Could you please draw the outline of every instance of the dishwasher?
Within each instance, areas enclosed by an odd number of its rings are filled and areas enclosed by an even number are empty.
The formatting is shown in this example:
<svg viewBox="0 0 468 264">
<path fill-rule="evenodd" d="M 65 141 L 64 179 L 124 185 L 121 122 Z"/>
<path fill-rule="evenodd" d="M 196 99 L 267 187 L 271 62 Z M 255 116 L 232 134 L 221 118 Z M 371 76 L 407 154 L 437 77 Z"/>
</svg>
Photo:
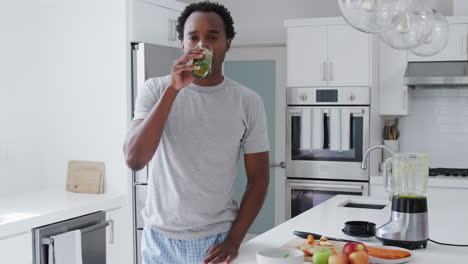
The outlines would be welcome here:
<svg viewBox="0 0 468 264">
<path fill-rule="evenodd" d="M 102 264 L 106 263 L 106 228 L 110 223 L 110 221 L 106 221 L 106 214 L 102 211 L 97 212 L 70 219 L 33 229 L 33 264 L 49 264 L 49 246 L 54 243 L 52 236 L 75 230 L 80 230 L 81 234 L 82 256 L 83 264 Z"/>
</svg>

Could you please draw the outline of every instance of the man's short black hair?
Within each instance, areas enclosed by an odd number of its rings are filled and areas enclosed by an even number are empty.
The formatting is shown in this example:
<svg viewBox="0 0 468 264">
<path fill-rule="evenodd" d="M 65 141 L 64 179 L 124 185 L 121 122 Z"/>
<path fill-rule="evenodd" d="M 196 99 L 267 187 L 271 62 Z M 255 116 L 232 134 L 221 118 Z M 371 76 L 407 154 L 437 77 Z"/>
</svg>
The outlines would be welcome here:
<svg viewBox="0 0 468 264">
<path fill-rule="evenodd" d="M 233 39 L 236 33 L 233 25 L 234 23 L 232 18 L 228 9 L 221 4 L 208 1 L 202 1 L 204 2 L 193 3 L 187 6 L 182 12 L 178 19 L 177 28 L 178 36 L 179 40 L 182 40 L 184 36 L 184 26 L 187 19 L 193 12 L 213 12 L 219 15 L 222 19 L 224 23 L 227 39 Z"/>
</svg>

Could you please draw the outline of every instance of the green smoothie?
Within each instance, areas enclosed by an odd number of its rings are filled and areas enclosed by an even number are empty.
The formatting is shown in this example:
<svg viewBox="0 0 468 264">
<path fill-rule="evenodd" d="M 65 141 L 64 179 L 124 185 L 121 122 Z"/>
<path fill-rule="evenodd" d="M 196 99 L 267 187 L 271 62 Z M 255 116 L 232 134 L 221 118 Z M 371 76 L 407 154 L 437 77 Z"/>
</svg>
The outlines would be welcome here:
<svg viewBox="0 0 468 264">
<path fill-rule="evenodd" d="M 198 70 L 194 70 L 192 71 L 192 75 L 196 77 L 201 79 L 206 77 L 211 71 L 212 60 L 213 54 L 211 50 L 207 48 L 204 48 L 204 51 L 205 55 L 203 59 L 194 59 L 192 64 L 200 67 L 199 68 Z"/>
</svg>

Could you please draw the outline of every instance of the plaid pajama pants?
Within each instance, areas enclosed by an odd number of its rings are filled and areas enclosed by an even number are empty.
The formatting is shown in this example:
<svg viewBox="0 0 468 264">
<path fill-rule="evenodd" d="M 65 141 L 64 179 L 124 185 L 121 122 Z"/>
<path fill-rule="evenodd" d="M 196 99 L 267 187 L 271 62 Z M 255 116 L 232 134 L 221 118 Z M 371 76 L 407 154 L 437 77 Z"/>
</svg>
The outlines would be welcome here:
<svg viewBox="0 0 468 264">
<path fill-rule="evenodd" d="M 197 239 L 187 240 L 180 240 L 168 238 L 158 233 L 149 226 L 145 226 L 142 237 L 141 250 L 142 254 L 143 264 L 201 264 L 207 251 L 212 245 L 220 243 L 226 239 L 228 232 L 226 232 L 215 235 Z"/>
</svg>

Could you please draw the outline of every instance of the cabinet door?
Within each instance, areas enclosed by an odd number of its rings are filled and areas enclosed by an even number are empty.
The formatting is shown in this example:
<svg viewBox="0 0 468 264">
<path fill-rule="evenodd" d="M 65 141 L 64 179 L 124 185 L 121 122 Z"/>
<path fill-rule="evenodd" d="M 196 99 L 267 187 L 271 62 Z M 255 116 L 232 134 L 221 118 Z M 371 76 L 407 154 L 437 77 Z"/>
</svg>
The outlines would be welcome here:
<svg viewBox="0 0 468 264">
<path fill-rule="evenodd" d="M 468 24 L 451 24 L 450 26 L 449 39 L 447 45 L 441 52 L 430 57 L 426 57 L 418 56 L 408 51 L 408 60 L 411 61 L 466 61 L 468 58 L 468 48 L 467 44 L 468 40 Z"/>
<path fill-rule="evenodd" d="M 137 42 L 141 42 L 161 45 L 170 46 L 170 33 L 169 35 L 170 25 L 169 10 L 165 8 L 152 4 L 136 0 L 137 1 L 132 1 L 133 5 L 132 16 L 132 41 Z"/>
<path fill-rule="evenodd" d="M 0 262 L 3 263 L 28 264 L 32 264 L 32 256 L 33 252 L 32 241 L 32 234 L 30 232 L 5 239 L 0 239 Z"/>
<path fill-rule="evenodd" d="M 326 68 L 327 60 L 327 35 L 326 26 L 313 26 L 309 27 L 294 27 L 288 28 L 287 37 L 287 87 L 293 87 L 318 86 L 327 86 Z"/>
<path fill-rule="evenodd" d="M 106 220 L 110 222 L 110 224 L 107 228 L 106 237 L 106 263 L 110 264 L 121 263 L 133 263 L 133 251 L 131 217 L 131 212 L 128 206 L 106 212 Z"/>
<path fill-rule="evenodd" d="M 369 86 L 370 70 L 370 35 L 359 31 L 352 28 L 348 25 L 330 25 L 328 28 L 328 45 L 329 79 L 328 86 Z"/>
<path fill-rule="evenodd" d="M 407 52 L 394 49 L 389 46 L 380 40 L 380 50 L 379 73 L 379 115 L 408 115 L 408 90 L 407 86 L 403 84 L 403 80 L 407 65 Z"/>
</svg>

